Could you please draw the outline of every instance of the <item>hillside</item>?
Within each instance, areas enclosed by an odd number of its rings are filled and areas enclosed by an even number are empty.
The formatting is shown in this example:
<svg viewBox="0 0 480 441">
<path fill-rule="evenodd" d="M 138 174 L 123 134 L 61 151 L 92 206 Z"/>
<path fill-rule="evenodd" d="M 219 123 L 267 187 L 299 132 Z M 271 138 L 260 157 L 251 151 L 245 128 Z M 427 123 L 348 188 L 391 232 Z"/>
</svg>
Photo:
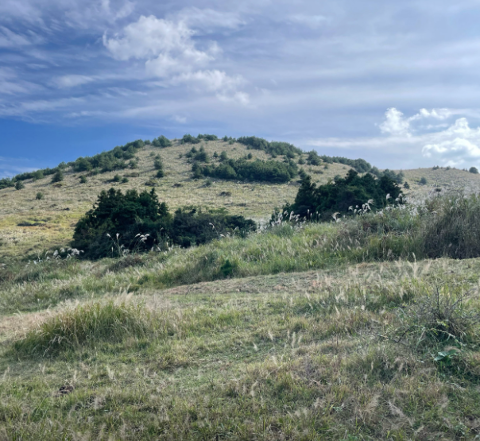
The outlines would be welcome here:
<svg viewBox="0 0 480 441">
<path fill-rule="evenodd" d="M 152 180 L 156 183 L 155 190 L 161 200 L 166 202 L 172 210 L 185 205 L 197 205 L 210 208 L 226 208 L 231 214 L 240 214 L 258 220 L 268 220 L 275 207 L 281 207 L 286 201 L 293 200 L 298 189 L 298 178 L 286 184 L 274 184 L 258 182 L 243 182 L 211 179 L 213 185 L 205 186 L 206 179 L 192 180 L 192 165 L 186 155 L 194 146 L 197 150 L 202 146 L 211 158 L 216 151 L 219 155 L 222 151 L 226 152 L 229 158 L 236 159 L 251 154 L 254 159 L 284 161 L 283 155 L 275 158 L 263 151 L 246 148 L 244 144 L 219 141 L 205 141 L 200 144 L 183 144 L 177 139 L 171 147 L 161 148 L 146 146 L 137 153 L 138 168 L 113 171 L 90 176 L 88 172 L 76 173 L 66 169 L 64 182 L 51 184 L 52 176 L 35 181 L 26 179 L 24 189 L 7 188 L 0 190 L 0 228 L 1 232 L 0 257 L 33 253 L 56 246 L 63 247 L 67 245 L 72 236 L 74 226 L 80 217 L 91 208 L 101 190 L 105 190 L 114 187 L 122 189 L 136 189 L 140 191 L 151 188 L 144 184 Z M 302 166 L 317 182 L 324 183 L 338 175 L 345 175 L 350 166 L 334 163 L 325 168 L 325 164 L 317 166 L 307 165 Z M 155 179 L 154 156 L 161 155 L 164 164 L 165 178 Z M 112 180 L 116 174 L 128 177 L 128 183 L 116 183 Z M 89 181 L 81 185 L 79 177 L 85 174 Z M 39 191 L 45 195 L 42 200 L 36 200 L 36 195 Z"/>
<path fill-rule="evenodd" d="M 261 222 L 268 220 L 274 209 L 294 199 L 299 187 L 298 178 L 282 184 L 231 181 L 219 179 L 192 179 L 191 160 L 185 156 L 193 148 L 204 147 L 213 164 L 218 164 L 220 160 L 213 158 L 213 154 L 225 151 L 228 158 L 237 159 L 251 154 L 253 159 L 284 161 L 285 157 L 281 155 L 274 158 L 263 150 L 248 149 L 244 144 L 219 140 L 209 141 L 204 139 L 200 144 L 183 143 L 175 139 L 170 147 L 160 148 L 148 145 L 139 150 L 135 155 L 138 161 L 137 168 L 112 171 L 91 176 L 90 172 L 73 172 L 70 166 L 66 168 L 64 182 L 52 184 L 52 175 L 37 180 L 29 179 L 24 181 L 25 188 L 18 190 L 12 187 L 0 189 L 0 259 L 15 256 L 36 253 L 55 247 L 66 247 L 71 239 L 76 222 L 93 204 L 101 191 L 113 187 L 124 190 L 131 189 L 143 190 L 149 187 L 145 183 L 153 183 L 159 198 L 174 210 L 180 206 L 195 205 L 210 208 L 225 208 L 232 214 L 240 214 Z M 410 185 L 410 190 L 404 191 L 408 195 L 426 195 L 436 186 L 444 188 L 465 188 L 473 191 L 480 189 L 480 176 L 455 169 L 416 169 L 403 171 L 406 180 Z M 311 175 L 314 181 L 323 184 L 337 176 L 344 176 L 351 167 L 340 163 L 326 163 L 320 160 L 320 165 L 303 164 L 298 167 Z M 157 179 L 154 164 L 156 154 L 163 159 L 165 175 L 162 179 Z M 129 179 L 127 183 L 113 182 L 115 174 Z M 80 183 L 80 176 L 87 176 L 88 183 Z M 422 177 L 427 178 L 427 185 L 418 184 Z M 36 195 L 41 191 L 43 199 L 37 200 Z M 302 156 L 305 161 L 308 156 L 305 152 Z"/>
<path fill-rule="evenodd" d="M 480 176 L 459 170 L 425 169 L 403 171 L 413 203 L 400 204 L 382 194 L 382 210 L 356 210 L 349 216 L 323 222 L 279 220 L 274 225 L 241 234 L 217 235 L 207 243 L 187 248 L 172 245 L 95 260 L 81 259 L 73 252 L 52 253 L 51 247 L 68 245 L 78 218 L 91 208 L 101 190 L 112 188 L 145 190 L 152 187 L 172 209 L 190 204 L 222 209 L 266 222 L 275 208 L 293 200 L 300 186 L 298 176 L 283 184 L 192 177 L 191 147 L 211 157 L 210 166 L 219 167 L 221 151 L 230 159 L 246 158 L 241 164 L 247 168 L 258 159 L 286 164 L 292 159 L 320 184 L 347 173 L 350 165 L 317 161 L 319 165 L 307 165 L 308 153 L 288 158 L 231 141 L 205 140 L 194 145 L 177 140 L 164 149 L 148 145 L 135 151 L 136 167 L 99 173 L 73 171 L 75 164 L 63 165 L 64 180 L 52 184 L 52 175 L 35 180 L 24 175 L 19 190 L 11 187 L 0 189 L 0 259 L 0 440 L 223 440 L 475 440 L 480 435 L 480 309 L 478 276 L 480 268 Z M 162 157 L 164 176 L 156 179 L 155 155 Z M 356 175 L 357 181 L 383 182 L 366 175 Z M 460 187 L 473 194 L 466 197 L 456 191 Z M 360 169 L 366 162 L 349 163 Z"/>
</svg>

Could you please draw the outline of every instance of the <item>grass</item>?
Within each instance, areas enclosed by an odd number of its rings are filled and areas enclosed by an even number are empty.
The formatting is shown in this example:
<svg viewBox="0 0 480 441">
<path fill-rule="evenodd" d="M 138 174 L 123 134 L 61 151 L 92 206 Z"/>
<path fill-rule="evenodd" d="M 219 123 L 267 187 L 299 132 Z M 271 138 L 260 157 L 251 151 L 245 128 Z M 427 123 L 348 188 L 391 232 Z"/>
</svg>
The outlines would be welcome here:
<svg viewBox="0 0 480 441">
<path fill-rule="evenodd" d="M 182 144 L 178 141 L 174 141 L 173 146 L 163 149 L 152 147 L 146 147 L 137 154 L 139 168 L 111 172 L 88 177 L 88 183 L 80 183 L 80 177 L 87 173 L 66 172 L 64 181 L 57 187 L 51 183 L 51 176 L 35 181 L 25 181 L 25 189 L 17 190 L 11 188 L 0 190 L 0 228 L 2 232 L 2 239 L 0 243 L 0 261 L 6 262 L 19 255 L 34 254 L 55 247 L 66 247 L 72 237 L 75 224 L 84 213 L 91 208 L 101 190 L 107 190 L 113 186 L 123 189 L 135 189 L 142 191 L 149 188 L 145 184 L 150 181 L 156 185 L 155 189 L 161 201 L 165 201 L 172 210 L 185 205 L 199 205 L 209 208 L 225 208 L 232 214 L 241 214 L 264 222 L 269 218 L 275 207 L 282 207 L 286 201 L 294 199 L 299 185 L 295 180 L 288 184 L 270 184 L 212 180 L 212 184 L 206 187 L 204 179 L 196 180 L 191 179 L 191 165 L 185 155 L 192 148 L 191 144 Z M 237 159 L 251 153 L 254 159 L 273 159 L 263 151 L 249 150 L 242 144 L 219 141 L 210 141 L 202 144 L 210 157 L 216 152 L 226 151 L 229 158 Z M 331 164 L 328 170 L 323 170 L 323 166 L 303 166 L 313 177 L 315 181 L 324 183 L 338 174 L 345 175 L 350 167 L 339 164 Z M 154 162 L 156 154 L 161 155 L 164 166 L 165 177 L 157 180 Z M 111 182 L 116 174 L 128 177 L 128 183 Z M 44 195 L 43 199 L 37 200 L 36 195 L 40 190 Z M 27 227 L 17 226 L 26 223 L 41 225 Z M 276 160 L 283 162 L 284 156 L 278 156 Z M 320 170 L 325 171 L 321 175 L 313 173 Z"/>
<path fill-rule="evenodd" d="M 457 275 L 443 273 L 442 283 L 468 288 L 477 284 L 467 281 L 477 275 L 476 261 L 462 262 L 456 268 L 447 261 L 418 263 L 416 269 L 406 262 L 367 265 L 327 271 L 242 279 L 231 279 L 143 295 L 129 300 L 151 314 L 148 323 L 163 323 L 156 330 L 150 327 L 146 338 L 134 333 L 115 339 L 94 338 L 94 344 L 76 345 L 51 357 L 9 355 L 13 345 L 29 342 L 35 329 L 6 342 L 0 367 L 4 373 L 0 385 L 2 433 L 5 439 L 154 439 L 264 439 L 268 440 L 289 439 L 473 439 L 478 432 L 478 376 L 480 357 L 477 346 L 469 346 L 456 365 L 469 363 L 470 369 L 447 369 L 434 360 L 428 350 L 420 352 L 413 346 L 396 343 L 382 336 L 401 322 L 395 311 L 422 298 L 442 273 L 437 266 L 456 269 Z M 85 309 L 77 305 L 72 311 L 83 317 Z M 50 313 L 63 317 L 65 312 L 61 309 Z M 468 308 L 478 308 L 478 301 L 474 300 Z M 53 316 L 44 323 L 54 324 Z"/>
<path fill-rule="evenodd" d="M 4 233 L 0 269 L 0 440 L 272 440 L 472 440 L 480 438 L 480 360 L 479 283 L 480 263 L 477 240 L 478 198 L 435 197 L 400 208 L 324 224 L 280 224 L 244 238 L 228 238 L 190 249 L 177 248 L 91 262 L 40 251 L 42 246 L 64 246 L 76 220 L 91 204 L 110 176 L 96 175 L 80 186 L 78 176 L 67 173 L 60 189 L 40 180 L 10 194 L 10 189 L 0 191 L 0 227 Z M 263 219 L 297 192 L 296 184 L 277 186 L 213 182 L 210 186 L 189 179 L 189 165 L 177 155 L 190 149 L 189 145 L 160 150 L 167 174 L 156 188 L 173 208 L 188 203 L 217 206 Z M 139 176 L 122 185 L 140 189 L 154 176 L 153 157 L 159 150 L 152 148 L 139 155 Z M 240 145 L 216 142 L 204 145 L 209 154 L 226 150 L 233 159 L 246 153 Z M 313 176 L 321 180 L 340 173 L 336 164 Z M 423 200 L 428 189 L 417 189 L 406 171 L 407 180 Z M 46 194 L 43 200 L 33 200 L 39 189 Z M 458 170 L 434 170 L 460 176 Z M 261 157 L 263 152 L 248 151 Z"/>
</svg>

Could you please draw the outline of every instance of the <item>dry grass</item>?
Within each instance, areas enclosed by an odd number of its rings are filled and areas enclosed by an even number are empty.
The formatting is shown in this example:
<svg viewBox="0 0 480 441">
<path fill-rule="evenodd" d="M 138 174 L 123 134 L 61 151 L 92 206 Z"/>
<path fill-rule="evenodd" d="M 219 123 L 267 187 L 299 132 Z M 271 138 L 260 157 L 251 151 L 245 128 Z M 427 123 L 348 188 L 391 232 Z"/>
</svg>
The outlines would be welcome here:
<svg viewBox="0 0 480 441">
<path fill-rule="evenodd" d="M 162 324 L 146 338 L 133 335 L 110 341 L 92 335 L 92 340 L 49 358 L 38 355 L 18 360 L 7 353 L 13 342 L 3 342 L 0 363 L 0 420 L 4 439 L 124 439 L 207 440 L 211 439 L 268 440 L 474 439 L 480 429 L 478 378 L 480 354 L 475 346 L 469 347 L 453 366 L 461 370 L 444 369 L 428 354 L 378 336 L 396 324 L 395 308 L 415 301 L 424 289 L 440 282 L 454 286 L 475 287 L 478 273 L 478 261 L 443 261 L 401 262 L 366 264 L 323 271 L 222 281 L 147 293 L 129 301 L 145 305 L 151 315 L 148 323 Z M 47 324 L 64 317 L 65 309 L 51 310 Z M 45 325 L 39 324 L 24 337 L 19 335 L 17 341 L 23 342 Z M 18 318 L 28 321 L 28 314 Z"/>
<path fill-rule="evenodd" d="M 191 143 L 183 145 L 176 141 L 172 147 L 163 149 L 152 147 L 146 147 L 137 154 L 139 161 L 138 169 L 111 172 L 89 177 L 86 184 L 79 184 L 79 177 L 86 173 L 65 173 L 65 179 L 60 186 L 51 185 L 51 176 L 35 182 L 25 181 L 25 188 L 18 191 L 11 188 L 0 190 L 0 258 L 32 253 L 56 246 L 66 246 L 71 238 L 75 224 L 84 213 L 91 208 L 101 190 L 107 189 L 113 186 L 123 189 L 136 189 L 140 191 L 150 188 L 144 184 L 155 177 L 154 155 L 160 154 L 164 164 L 165 177 L 157 180 L 156 192 L 161 200 L 166 202 L 172 210 L 185 205 L 198 205 L 210 208 L 225 208 L 232 214 L 239 214 L 258 220 L 265 220 L 269 218 L 275 207 L 280 207 L 287 201 L 293 200 L 298 190 L 298 183 L 280 184 L 250 183 L 231 181 L 213 181 L 212 186 L 205 186 L 205 180 L 191 180 L 191 167 L 185 155 L 192 147 Z M 211 141 L 195 145 L 198 150 L 202 144 L 211 158 L 215 151 L 219 154 L 223 151 L 227 152 L 229 158 L 237 159 L 251 153 L 253 157 L 265 160 L 272 158 L 264 152 L 255 150 L 247 150 L 244 145 L 236 143 L 231 145 L 222 141 Z M 327 170 L 322 166 L 303 166 L 317 182 L 325 183 L 337 174 L 345 175 L 350 167 L 339 164 L 331 164 Z M 138 172 L 139 177 L 129 177 L 129 182 L 124 184 L 110 182 L 115 175 L 130 175 Z M 35 200 L 38 190 L 44 193 L 44 200 Z M 17 225 L 25 223 L 41 225 L 24 227 Z M 277 160 L 282 161 L 284 156 L 279 156 Z M 231 195 L 222 196 L 222 192 Z"/>
</svg>

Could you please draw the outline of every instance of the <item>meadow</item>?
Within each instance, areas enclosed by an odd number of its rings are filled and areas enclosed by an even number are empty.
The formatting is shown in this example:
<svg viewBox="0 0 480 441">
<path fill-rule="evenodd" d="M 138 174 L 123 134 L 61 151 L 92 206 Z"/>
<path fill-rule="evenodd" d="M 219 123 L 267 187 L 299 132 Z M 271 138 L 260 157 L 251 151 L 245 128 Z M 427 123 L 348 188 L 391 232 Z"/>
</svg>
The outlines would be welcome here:
<svg viewBox="0 0 480 441">
<path fill-rule="evenodd" d="M 477 225 L 480 212 L 480 197 L 456 192 L 462 179 L 467 179 L 474 194 L 478 177 L 458 170 L 403 171 L 411 186 L 408 204 L 321 223 L 268 221 L 274 208 L 295 197 L 299 183 L 276 185 L 219 181 L 207 186 L 203 180 L 191 180 L 189 165 L 181 158 L 192 146 L 177 145 L 170 150 L 147 147 L 139 158 L 140 175 L 122 186 L 142 189 L 155 173 L 151 152 L 161 154 L 167 173 L 155 189 L 172 208 L 191 203 L 219 206 L 263 221 L 264 227 L 246 237 L 224 237 L 205 245 L 184 249 L 177 247 L 114 256 L 95 261 L 83 260 L 73 252 L 55 253 L 51 246 L 66 247 L 76 220 L 92 205 L 100 189 L 111 187 L 109 174 L 92 176 L 86 184 L 78 185 L 79 174 L 67 173 L 61 188 L 53 187 L 49 179 L 26 183 L 24 190 L 0 189 L 3 240 L 0 288 L 0 439 L 89 440 L 234 440 L 472 440 L 480 437 L 480 391 L 479 304 L 480 236 Z M 340 164 L 304 166 L 319 183 L 350 169 Z M 245 155 L 242 146 L 215 141 L 204 144 L 209 153 L 225 151 L 232 157 Z M 427 187 L 415 183 L 416 175 L 428 177 Z M 46 223 L 42 226 L 18 227 L 20 222 Z M 45 199 L 35 200 L 34 193 L 45 190 Z M 13 242 L 23 227 L 29 233 Z M 444 186 L 434 185 L 432 175 Z"/>
</svg>

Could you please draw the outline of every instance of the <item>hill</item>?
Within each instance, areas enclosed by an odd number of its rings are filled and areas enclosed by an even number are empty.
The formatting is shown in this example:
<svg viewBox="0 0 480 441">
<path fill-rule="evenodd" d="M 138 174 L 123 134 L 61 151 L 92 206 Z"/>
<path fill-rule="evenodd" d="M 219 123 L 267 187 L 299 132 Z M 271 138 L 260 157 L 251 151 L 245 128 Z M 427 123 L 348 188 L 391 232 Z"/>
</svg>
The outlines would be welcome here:
<svg viewBox="0 0 480 441">
<path fill-rule="evenodd" d="M 173 208 L 189 204 L 220 208 L 266 221 L 275 207 L 294 199 L 300 184 L 297 177 L 281 184 L 194 177 L 193 158 L 198 155 L 199 167 L 205 167 L 205 155 L 210 156 L 208 175 L 227 163 L 242 179 L 263 168 L 254 158 L 286 165 L 269 164 L 272 179 L 285 179 L 285 168 L 303 167 L 319 184 L 351 170 L 370 166 L 364 161 L 314 157 L 281 143 L 266 144 L 260 140 L 187 139 L 188 143 L 176 139 L 167 147 L 126 145 L 96 159 L 84 159 L 48 172 L 45 178 L 23 175 L 18 186 L 0 189 L 2 244 L 0 276 L 0 439 L 34 440 L 253 440 L 398 440 L 477 439 L 480 432 L 480 326 L 478 276 L 480 265 L 480 195 L 465 196 L 453 190 L 463 185 L 475 191 L 480 176 L 457 170 L 404 170 L 412 203 L 400 204 L 385 197 L 380 211 L 357 210 L 350 216 L 319 222 L 282 220 L 246 234 L 231 235 L 189 248 L 172 246 L 96 260 L 79 259 L 75 252 L 45 252 L 49 247 L 69 244 L 77 220 L 91 207 L 101 189 L 154 189 Z M 164 177 L 156 178 L 160 165 L 156 155 L 162 158 Z M 52 183 L 52 177 L 61 170 L 65 179 Z"/>
<path fill-rule="evenodd" d="M 275 207 L 280 207 L 287 201 L 293 200 L 299 187 L 298 178 L 286 183 L 243 182 L 210 178 L 211 185 L 206 185 L 207 179 L 192 179 L 192 164 L 187 155 L 193 146 L 198 150 L 203 146 L 210 159 L 210 163 L 218 164 L 220 160 L 212 158 L 216 151 L 219 156 L 224 150 L 229 158 L 238 159 L 251 153 L 252 159 L 284 161 L 285 155 L 274 157 L 262 150 L 248 149 L 244 144 L 219 140 L 209 141 L 205 140 L 197 144 L 188 143 L 182 144 L 181 140 L 174 140 L 171 147 L 163 148 L 147 145 L 134 154 L 139 163 L 135 169 L 116 170 L 91 176 L 89 172 L 74 172 L 70 166 L 66 168 L 63 181 L 53 185 L 51 175 L 37 180 L 29 179 L 22 181 L 26 187 L 18 191 L 13 187 L 0 189 L 0 229 L 2 233 L 0 245 L 0 258 L 38 252 L 54 247 L 65 247 L 72 238 L 74 227 L 79 218 L 90 209 L 101 191 L 111 188 L 144 190 L 151 188 L 145 184 L 153 184 L 160 200 L 166 203 L 172 209 L 187 205 L 195 205 L 211 208 L 225 208 L 232 214 L 240 214 L 260 221 L 269 219 Z M 345 175 L 351 166 L 337 163 L 328 164 L 321 161 L 320 165 L 301 165 L 317 182 L 324 183 L 338 175 Z M 165 177 L 157 180 L 154 164 L 156 154 L 163 159 Z M 113 182 L 115 175 L 128 178 L 128 183 Z M 80 183 L 80 176 L 86 176 L 88 181 L 84 184 Z M 35 199 L 38 192 L 44 194 L 41 200 Z M 307 160 L 308 154 L 301 155 Z"/>
</svg>

